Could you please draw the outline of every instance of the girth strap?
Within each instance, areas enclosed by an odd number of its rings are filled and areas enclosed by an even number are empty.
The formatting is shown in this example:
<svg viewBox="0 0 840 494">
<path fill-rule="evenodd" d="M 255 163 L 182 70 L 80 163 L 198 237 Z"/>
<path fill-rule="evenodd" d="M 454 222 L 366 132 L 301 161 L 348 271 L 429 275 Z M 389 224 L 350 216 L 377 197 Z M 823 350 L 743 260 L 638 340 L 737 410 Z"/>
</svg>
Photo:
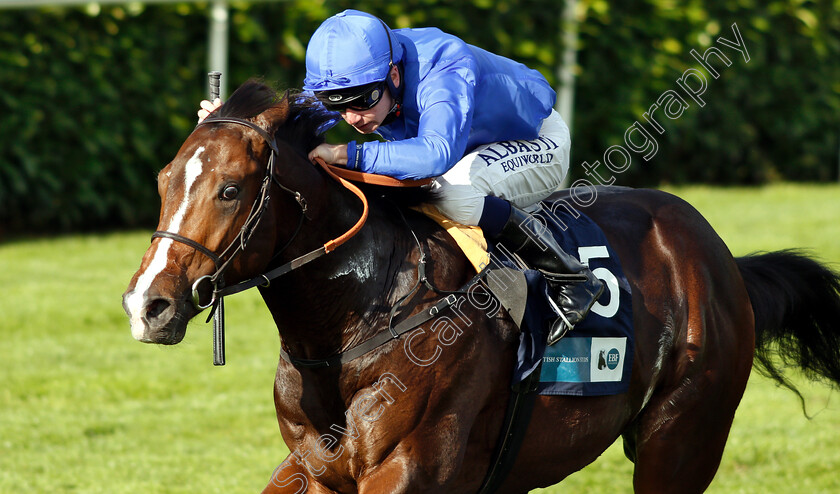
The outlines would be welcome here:
<svg viewBox="0 0 840 494">
<path fill-rule="evenodd" d="M 511 386 L 511 392 L 502 425 L 502 429 L 492 457 L 490 466 L 478 494 L 492 494 L 500 487 L 512 468 L 525 437 L 537 396 L 537 392 L 542 364 L 540 364 L 526 379 Z"/>
</svg>

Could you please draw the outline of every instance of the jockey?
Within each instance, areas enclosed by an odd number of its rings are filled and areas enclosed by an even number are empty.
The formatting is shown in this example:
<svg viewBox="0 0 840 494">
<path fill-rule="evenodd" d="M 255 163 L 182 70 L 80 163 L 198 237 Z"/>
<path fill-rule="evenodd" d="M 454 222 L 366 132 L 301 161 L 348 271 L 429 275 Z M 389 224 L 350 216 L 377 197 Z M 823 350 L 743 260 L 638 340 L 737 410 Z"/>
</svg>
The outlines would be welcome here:
<svg viewBox="0 0 840 494">
<path fill-rule="evenodd" d="M 479 226 L 490 240 L 500 242 L 544 274 L 554 301 L 563 314 L 551 327 L 548 343 L 554 343 L 585 316 L 605 287 L 584 264 L 562 250 L 550 232 L 523 210 L 556 192 L 569 168 L 570 140 L 568 127 L 553 107 L 557 95 L 538 71 L 470 45 L 435 28 L 390 30 L 382 20 L 361 11 L 347 10 L 325 20 L 310 39 L 306 53 L 306 74 L 303 90 L 312 91 L 328 110 L 339 112 L 344 120 L 362 134 L 377 133 L 386 142 L 320 144 L 308 157 L 362 172 L 386 175 L 399 179 L 434 178 L 434 205 L 449 218 L 463 224 Z M 584 275 L 586 282 L 560 283 L 557 274 Z"/>
</svg>

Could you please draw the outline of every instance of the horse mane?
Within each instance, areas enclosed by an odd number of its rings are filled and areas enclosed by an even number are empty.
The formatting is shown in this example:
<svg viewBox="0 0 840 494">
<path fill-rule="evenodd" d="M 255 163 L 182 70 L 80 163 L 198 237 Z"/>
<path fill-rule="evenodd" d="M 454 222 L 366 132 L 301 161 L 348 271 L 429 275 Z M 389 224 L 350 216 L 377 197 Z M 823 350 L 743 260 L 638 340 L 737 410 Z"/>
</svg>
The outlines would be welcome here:
<svg viewBox="0 0 840 494">
<path fill-rule="evenodd" d="M 305 156 L 318 145 L 325 141 L 323 133 L 334 125 L 338 118 L 335 113 L 329 112 L 313 95 L 309 95 L 298 90 L 287 90 L 281 95 L 258 79 L 251 79 L 242 84 L 219 109 L 213 112 L 205 121 L 211 122 L 216 119 L 227 118 L 236 118 L 250 120 L 273 108 L 277 108 L 280 118 L 273 122 L 275 138 L 285 142 L 298 152 Z M 427 188 L 397 188 L 368 185 L 360 185 L 369 197 L 377 197 L 388 200 L 392 204 L 408 207 L 429 201 L 433 193 Z"/>
<path fill-rule="evenodd" d="M 216 118 L 231 118 L 250 119 L 265 111 L 276 104 L 278 99 L 275 91 L 256 79 L 251 79 L 243 84 L 214 112 L 206 120 L 211 121 Z"/>
<path fill-rule="evenodd" d="M 323 132 L 332 126 L 337 119 L 336 115 L 326 110 L 315 97 L 296 90 L 286 90 L 281 97 L 276 91 L 257 79 L 251 79 L 242 84 L 219 109 L 214 112 L 207 118 L 208 122 L 223 118 L 236 118 L 250 120 L 273 108 L 280 110 L 275 114 L 281 117 L 273 123 L 275 137 L 289 144 L 293 149 L 305 155 L 320 143 L 324 142 Z"/>
</svg>

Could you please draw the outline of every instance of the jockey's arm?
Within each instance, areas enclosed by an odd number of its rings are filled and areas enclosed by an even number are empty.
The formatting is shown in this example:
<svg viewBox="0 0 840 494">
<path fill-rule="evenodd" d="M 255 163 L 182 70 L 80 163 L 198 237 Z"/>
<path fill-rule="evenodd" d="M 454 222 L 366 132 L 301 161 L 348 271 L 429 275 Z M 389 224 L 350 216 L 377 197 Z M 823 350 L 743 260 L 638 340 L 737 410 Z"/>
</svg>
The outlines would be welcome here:
<svg viewBox="0 0 840 494">
<path fill-rule="evenodd" d="M 362 145 L 361 163 L 356 163 L 355 168 L 363 172 L 387 175 L 399 179 L 420 179 L 440 176 L 451 168 L 463 155 L 466 149 L 472 122 L 475 85 L 462 76 L 462 71 L 453 69 L 439 75 L 430 81 L 424 81 L 418 89 L 419 109 L 420 113 L 417 137 L 391 142 L 367 142 Z"/>
</svg>

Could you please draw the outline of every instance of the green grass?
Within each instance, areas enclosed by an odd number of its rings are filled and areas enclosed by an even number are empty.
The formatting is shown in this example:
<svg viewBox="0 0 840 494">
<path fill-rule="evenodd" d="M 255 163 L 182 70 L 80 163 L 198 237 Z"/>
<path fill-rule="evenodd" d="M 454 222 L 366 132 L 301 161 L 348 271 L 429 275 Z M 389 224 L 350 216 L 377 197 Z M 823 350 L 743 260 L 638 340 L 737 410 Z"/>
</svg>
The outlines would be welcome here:
<svg viewBox="0 0 840 494">
<path fill-rule="evenodd" d="M 3 341 L 0 369 L 0 493 L 47 492 L 123 493 L 260 492 L 286 453 L 274 416 L 271 388 L 280 340 L 259 298 L 254 292 L 231 298 L 228 307 L 228 366 L 213 367 L 209 325 L 193 322 L 183 343 L 173 347 L 146 346 L 133 340 L 119 299 L 148 244 L 148 232 L 97 236 L 70 237 L 0 245 L 0 332 Z"/>
<path fill-rule="evenodd" d="M 272 399 L 272 385 L 279 344 L 275 329 L 256 292 L 237 295 L 228 301 L 228 365 L 212 367 L 210 327 L 202 322 L 191 323 L 184 342 L 174 347 L 147 346 L 133 341 L 119 299 L 149 242 L 149 231 L 10 242 L 0 246 L 0 488 L 0 493 L 115 493 L 258 492 L 287 453 L 277 428 Z M 805 419 L 795 395 L 754 374 L 738 412 L 719 473 L 709 491 L 717 493 L 840 492 L 840 398 L 825 386 L 804 384 L 812 421 Z M 759 189 L 690 187 L 671 190 L 695 205 L 710 221 L 737 256 L 758 250 L 805 247 L 827 262 L 840 263 L 840 186 L 781 185 Z M 617 443 L 592 465 L 568 478 L 563 484 L 536 492 L 631 492 L 632 468 Z"/>
</svg>

